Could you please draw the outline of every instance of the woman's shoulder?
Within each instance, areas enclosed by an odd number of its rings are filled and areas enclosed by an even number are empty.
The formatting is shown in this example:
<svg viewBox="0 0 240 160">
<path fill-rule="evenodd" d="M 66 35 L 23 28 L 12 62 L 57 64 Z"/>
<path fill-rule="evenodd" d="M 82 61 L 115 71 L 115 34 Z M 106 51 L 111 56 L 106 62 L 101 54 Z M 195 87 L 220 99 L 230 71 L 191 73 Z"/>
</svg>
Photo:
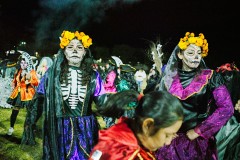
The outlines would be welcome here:
<svg viewBox="0 0 240 160">
<path fill-rule="evenodd" d="M 204 73 L 208 75 L 209 83 L 213 85 L 215 87 L 216 87 L 220 86 L 224 84 L 224 80 L 222 76 L 219 72 L 217 72 L 214 70 L 208 69 L 203 70 L 206 72 Z"/>
</svg>

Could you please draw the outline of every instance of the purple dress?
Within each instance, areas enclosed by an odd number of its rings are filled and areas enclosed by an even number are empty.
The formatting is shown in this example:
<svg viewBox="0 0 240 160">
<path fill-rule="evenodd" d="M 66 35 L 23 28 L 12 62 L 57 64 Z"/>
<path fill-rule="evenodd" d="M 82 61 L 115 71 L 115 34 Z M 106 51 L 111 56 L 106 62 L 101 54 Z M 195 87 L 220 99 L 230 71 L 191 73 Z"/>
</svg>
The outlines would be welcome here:
<svg viewBox="0 0 240 160">
<path fill-rule="evenodd" d="M 68 101 L 68 97 L 72 96 L 70 90 L 69 83 L 60 83 L 59 78 L 60 74 L 54 75 L 54 70 L 50 68 L 45 83 L 45 106 L 45 110 L 43 146 L 43 159 L 63 160 L 67 159 L 72 160 L 89 160 L 89 155 L 91 150 L 97 142 L 98 138 L 98 134 L 99 126 L 96 116 L 93 112 L 91 107 L 94 100 L 96 106 L 101 106 L 104 102 L 106 96 L 102 81 L 98 72 L 93 72 L 91 78 L 87 84 L 88 85 L 83 85 L 81 80 L 82 74 L 81 70 L 77 67 L 69 66 L 69 72 L 74 71 L 77 75 L 77 79 L 81 79 L 76 83 L 80 83 L 82 85 L 77 85 L 78 93 L 78 97 L 74 100 Z M 69 79 L 69 82 L 72 82 L 72 79 Z M 75 106 L 71 105 L 75 102 Z M 53 82 L 56 83 L 54 86 Z"/>
<path fill-rule="evenodd" d="M 224 83 L 221 76 L 212 70 L 204 69 L 199 73 L 195 70 L 196 71 L 185 72 L 187 71 L 178 70 L 178 74 L 174 77 L 172 82 L 168 91 L 175 96 L 180 99 L 184 108 L 184 120 L 182 125 L 178 133 L 179 136 L 173 140 L 171 144 L 163 147 L 156 151 L 156 157 L 160 160 L 164 159 L 171 160 L 196 160 L 217 159 L 216 142 L 214 136 L 233 114 L 234 110 L 230 95 L 227 89 L 223 83 Z M 185 133 L 190 129 L 194 129 L 200 136 L 194 140 L 189 140 Z M 212 99 L 217 107 L 215 108 L 210 108 L 208 104 Z M 160 83 L 163 85 L 165 83 Z"/>
</svg>

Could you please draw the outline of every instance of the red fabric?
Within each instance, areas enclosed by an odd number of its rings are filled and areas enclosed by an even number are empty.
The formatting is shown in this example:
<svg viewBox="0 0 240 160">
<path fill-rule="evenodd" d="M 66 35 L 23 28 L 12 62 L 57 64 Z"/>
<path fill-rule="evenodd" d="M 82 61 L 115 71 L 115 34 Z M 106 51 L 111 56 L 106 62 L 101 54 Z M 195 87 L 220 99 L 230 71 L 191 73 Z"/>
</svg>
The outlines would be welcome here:
<svg viewBox="0 0 240 160">
<path fill-rule="evenodd" d="M 94 151 L 98 150 L 102 152 L 102 157 L 98 160 L 130 160 L 130 159 L 134 160 L 138 160 L 139 159 L 138 152 L 144 160 L 150 160 L 155 159 L 153 155 L 149 152 L 146 151 L 138 145 L 138 142 L 134 134 L 127 124 L 128 118 L 123 117 L 125 118 L 120 118 L 118 124 L 115 125 L 111 127 L 106 130 L 103 130 L 99 131 L 99 141 L 98 143 L 93 149 L 90 156 L 91 157 L 94 152 Z M 92 158 L 89 159 L 92 160 Z"/>
<path fill-rule="evenodd" d="M 138 100 L 139 102 L 143 96 L 144 95 L 140 93 L 137 98 Z"/>
<path fill-rule="evenodd" d="M 239 71 L 239 70 L 234 63 L 229 64 L 231 63 L 227 63 L 222 65 L 215 71 L 219 72 L 232 71 L 234 70 Z"/>
</svg>

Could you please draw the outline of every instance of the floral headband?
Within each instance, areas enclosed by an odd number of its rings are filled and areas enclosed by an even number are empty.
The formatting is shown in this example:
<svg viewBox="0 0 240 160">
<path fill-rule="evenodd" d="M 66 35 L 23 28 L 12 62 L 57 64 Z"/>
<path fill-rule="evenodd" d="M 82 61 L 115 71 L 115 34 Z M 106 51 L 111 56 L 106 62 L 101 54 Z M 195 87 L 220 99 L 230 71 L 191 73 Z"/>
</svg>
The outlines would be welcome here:
<svg viewBox="0 0 240 160">
<path fill-rule="evenodd" d="M 80 32 L 80 34 L 77 30 L 75 33 L 68 31 L 64 30 L 61 35 L 60 40 L 60 47 L 63 49 L 69 44 L 72 39 L 76 38 L 81 41 L 82 41 L 82 43 L 84 47 L 85 48 L 89 48 L 90 45 L 92 45 L 92 40 L 87 34 L 86 36 L 84 32 Z"/>
<path fill-rule="evenodd" d="M 185 50 L 190 44 L 194 44 L 202 48 L 202 57 L 206 57 L 208 54 L 208 45 L 207 41 L 202 33 L 200 33 L 198 37 L 194 37 L 194 33 L 186 32 L 185 37 L 180 39 L 179 44 L 178 42 L 178 47 L 179 45 L 180 49 Z"/>
</svg>

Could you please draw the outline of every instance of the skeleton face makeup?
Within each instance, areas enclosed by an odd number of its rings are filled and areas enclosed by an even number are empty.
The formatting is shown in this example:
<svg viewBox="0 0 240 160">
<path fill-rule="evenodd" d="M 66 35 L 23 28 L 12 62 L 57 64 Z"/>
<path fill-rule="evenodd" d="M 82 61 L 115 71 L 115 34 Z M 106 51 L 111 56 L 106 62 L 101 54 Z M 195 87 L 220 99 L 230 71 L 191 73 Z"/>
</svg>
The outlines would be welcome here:
<svg viewBox="0 0 240 160">
<path fill-rule="evenodd" d="M 82 44 L 79 40 L 75 39 L 73 39 L 66 47 L 64 53 L 68 62 L 69 65 L 79 67 L 84 56 L 85 56 L 86 52 L 83 45 Z"/>
<path fill-rule="evenodd" d="M 28 65 L 26 61 L 25 60 L 21 60 L 20 65 L 22 70 L 26 70 Z"/>
<path fill-rule="evenodd" d="M 196 44 L 190 44 L 187 48 L 187 49 L 180 53 L 178 53 L 178 57 L 182 60 L 182 65 L 183 63 L 182 69 L 186 71 L 190 71 L 197 68 L 200 64 L 202 58 L 201 53 L 201 49 L 200 47 L 195 45 Z"/>
</svg>

